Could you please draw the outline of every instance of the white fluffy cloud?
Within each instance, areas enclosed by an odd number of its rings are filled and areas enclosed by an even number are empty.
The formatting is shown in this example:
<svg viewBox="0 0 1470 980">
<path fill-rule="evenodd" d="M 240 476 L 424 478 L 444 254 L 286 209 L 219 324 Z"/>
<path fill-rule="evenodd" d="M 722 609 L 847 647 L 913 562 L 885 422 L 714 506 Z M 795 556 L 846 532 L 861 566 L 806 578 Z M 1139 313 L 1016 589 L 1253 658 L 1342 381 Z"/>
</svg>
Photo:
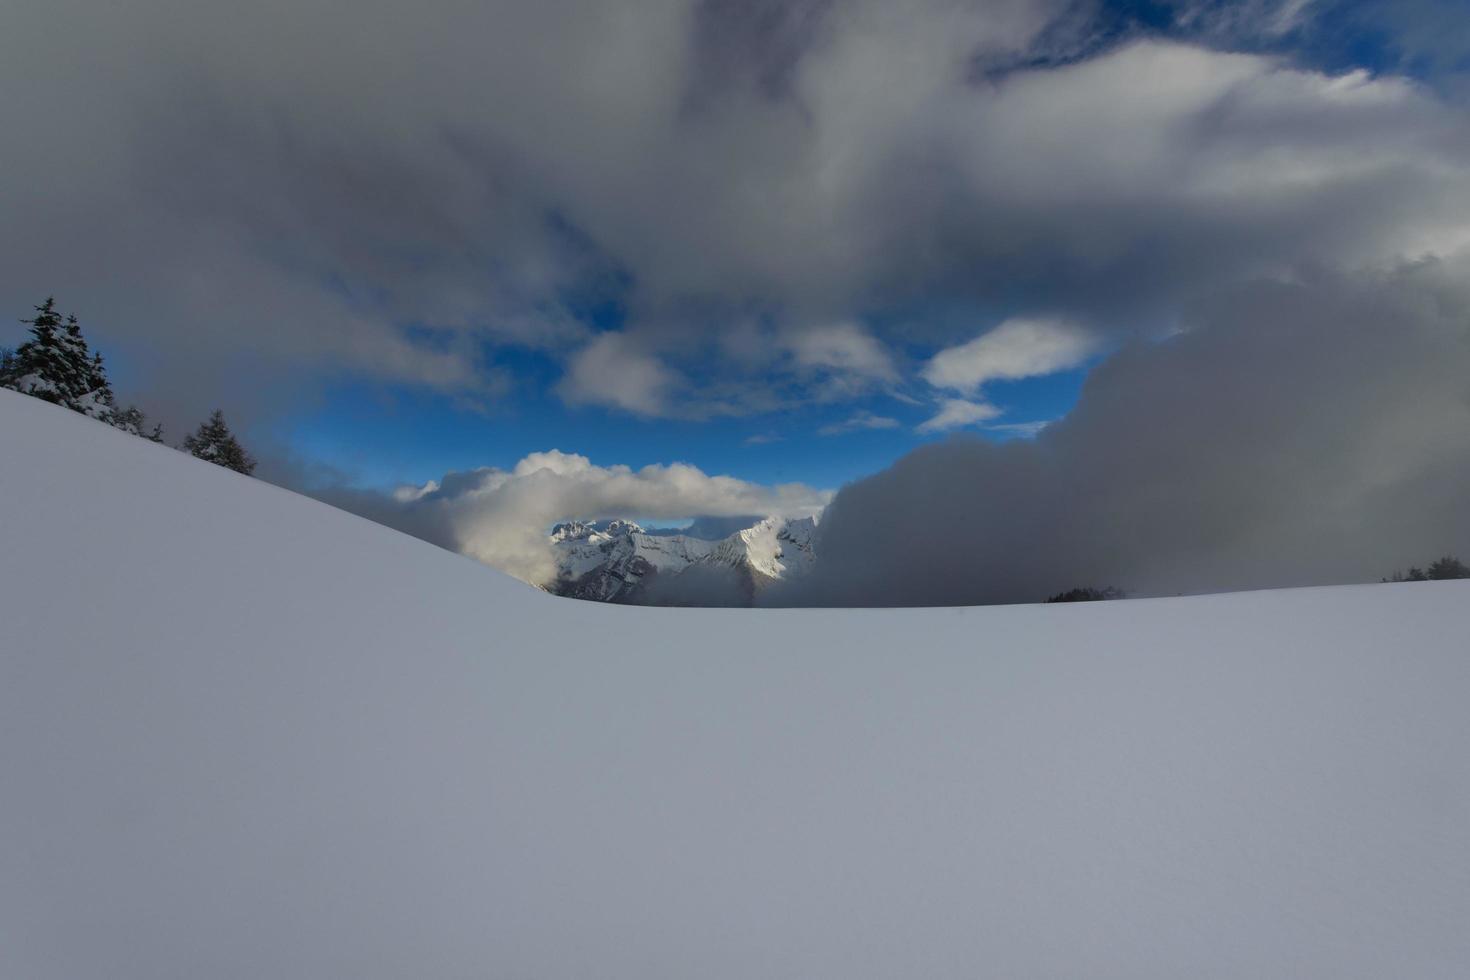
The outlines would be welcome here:
<svg viewBox="0 0 1470 980">
<path fill-rule="evenodd" d="M 938 412 L 934 416 L 917 426 L 917 431 L 924 433 L 941 432 L 991 421 L 1003 414 L 1000 409 L 987 403 L 970 401 L 963 399 L 946 399 L 941 401 Z"/>
<path fill-rule="evenodd" d="M 604 333 L 571 356 L 558 390 L 568 404 L 594 404 L 610 406 L 641 416 L 659 416 L 669 411 L 669 396 L 679 383 L 679 377 L 656 356 L 638 348 L 625 335 L 618 333 Z"/>
<path fill-rule="evenodd" d="M 787 342 L 797 364 L 802 367 L 826 370 L 839 374 L 883 381 L 896 381 L 898 376 L 891 356 L 884 346 L 870 334 L 853 324 L 845 323 L 806 330 L 793 335 Z"/>
<path fill-rule="evenodd" d="M 899 428 L 901 423 L 896 419 L 863 410 L 842 421 L 824 426 L 817 430 L 819 435 L 830 436 L 865 430 L 883 430 Z"/>
<path fill-rule="evenodd" d="M 1017 319 L 1008 320 L 986 333 L 964 344 L 946 349 L 935 355 L 921 371 L 924 379 L 936 387 L 973 394 L 989 381 L 1019 379 L 1049 374 L 1077 367 L 1098 350 L 1097 338 L 1076 324 L 1060 319 Z"/>
<path fill-rule="evenodd" d="M 629 517 L 658 520 L 755 515 L 807 516 L 819 513 L 832 494 L 801 484 L 761 485 L 726 476 L 712 476 L 689 464 L 650 465 L 637 469 L 622 465 L 598 466 L 585 456 L 554 450 L 529 454 L 508 470 L 493 468 L 454 473 L 420 487 L 404 487 L 390 494 L 337 490 L 318 494 L 330 502 L 467 555 L 535 584 L 544 584 L 554 575 L 553 556 L 546 537 L 550 525 L 560 520 Z"/>
</svg>

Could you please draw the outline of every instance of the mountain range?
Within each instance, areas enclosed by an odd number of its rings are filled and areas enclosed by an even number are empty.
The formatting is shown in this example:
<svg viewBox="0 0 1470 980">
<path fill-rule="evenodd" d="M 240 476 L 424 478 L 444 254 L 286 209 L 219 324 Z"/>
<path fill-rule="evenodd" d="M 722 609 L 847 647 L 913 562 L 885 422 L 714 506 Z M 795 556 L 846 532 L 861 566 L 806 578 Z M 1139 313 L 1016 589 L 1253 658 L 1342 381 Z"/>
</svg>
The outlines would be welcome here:
<svg viewBox="0 0 1470 980">
<path fill-rule="evenodd" d="M 573 521 L 557 524 L 549 534 L 559 572 L 547 590 L 563 596 L 606 602 L 654 605 L 749 605 L 772 584 L 804 574 L 814 563 L 815 518 L 703 519 L 681 530 L 647 529 L 625 518 L 599 522 Z"/>
</svg>

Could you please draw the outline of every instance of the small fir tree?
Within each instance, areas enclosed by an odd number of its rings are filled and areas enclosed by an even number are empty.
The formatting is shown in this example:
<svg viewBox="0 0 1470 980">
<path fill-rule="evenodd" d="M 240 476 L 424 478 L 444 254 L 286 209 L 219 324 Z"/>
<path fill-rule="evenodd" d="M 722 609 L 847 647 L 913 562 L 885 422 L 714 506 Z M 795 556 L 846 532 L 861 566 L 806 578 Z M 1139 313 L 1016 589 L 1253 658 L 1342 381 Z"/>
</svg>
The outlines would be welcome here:
<svg viewBox="0 0 1470 980">
<path fill-rule="evenodd" d="M 161 426 L 156 425 L 149 433 L 144 414 L 134 405 L 123 411 L 117 408 L 101 355 L 90 350 L 75 316 L 68 316 L 64 322 L 56 310 L 54 298 L 50 297 L 36 309 L 35 318 L 21 321 L 31 326 L 31 338 L 18 349 L 0 351 L 0 387 L 10 388 L 68 408 L 155 442 L 162 442 Z"/>
<path fill-rule="evenodd" d="M 157 443 L 163 443 L 162 424 L 156 424 L 149 430 L 146 414 L 134 404 L 126 409 L 114 411 L 108 421 L 112 426 Z"/>
<path fill-rule="evenodd" d="M 35 318 L 21 321 L 30 325 L 31 336 L 9 359 L 0 378 L 0 384 L 93 417 L 105 417 L 111 410 L 112 394 L 107 384 L 100 357 L 90 353 L 75 317 L 69 317 L 64 323 L 56 310 L 54 298 L 49 297 L 36 310 Z"/>
<path fill-rule="evenodd" d="M 201 425 L 195 433 L 185 438 L 181 448 L 196 457 L 225 467 L 246 475 L 253 474 L 256 462 L 244 449 L 230 431 L 220 410 L 215 410 L 207 422 Z"/>
</svg>

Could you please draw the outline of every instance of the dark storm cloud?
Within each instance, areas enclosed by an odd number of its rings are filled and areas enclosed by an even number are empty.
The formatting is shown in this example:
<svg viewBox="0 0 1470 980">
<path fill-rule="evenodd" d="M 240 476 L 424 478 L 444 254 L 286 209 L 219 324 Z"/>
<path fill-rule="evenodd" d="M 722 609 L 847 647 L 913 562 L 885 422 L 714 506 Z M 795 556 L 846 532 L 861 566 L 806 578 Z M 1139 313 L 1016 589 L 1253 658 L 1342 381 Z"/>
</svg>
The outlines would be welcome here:
<svg viewBox="0 0 1470 980">
<path fill-rule="evenodd" d="M 600 71 L 583 56 L 599 42 L 629 58 L 636 33 L 657 49 L 678 50 L 679 18 L 646 4 L 650 19 L 669 24 L 667 39 L 567 7 L 441 4 L 414 17 L 399 3 L 356 4 L 348 17 L 333 3 L 104 5 L 50 0 L 10 7 L 2 40 L 3 124 L 19 148 L 6 167 L 3 301 L 18 311 L 39 292 L 57 291 L 104 345 L 130 344 L 162 395 L 195 387 L 195 376 L 237 374 L 242 353 L 259 384 L 284 371 L 345 372 L 479 394 L 498 385 L 478 349 L 484 337 L 557 350 L 587 334 L 562 308 L 563 287 L 601 278 L 612 263 L 559 226 L 527 148 L 542 137 L 551 143 L 540 156 L 589 159 L 598 137 L 579 148 L 579 110 L 615 128 L 615 95 L 581 106 L 566 93 L 586 81 L 616 93 L 630 66 L 609 55 Z M 446 347 L 417 343 L 403 328 L 411 323 L 450 328 L 459 339 Z"/>
<path fill-rule="evenodd" d="M 690 94 L 695 108 L 707 100 L 720 98 L 723 93 L 749 85 L 770 99 L 790 96 L 799 60 L 819 36 L 825 19 L 837 0 L 702 0 L 695 9 L 693 45 L 694 68 Z"/>
<path fill-rule="evenodd" d="M 820 528 L 816 577 L 779 597 L 796 604 L 909 605 L 1035 601 L 1070 587 L 1116 585 L 1142 594 L 1363 581 L 1449 551 L 1470 554 L 1470 260 L 1429 262 L 1370 279 L 1321 275 L 1308 281 L 1264 283 L 1229 290 L 1189 316 L 1190 329 L 1164 342 L 1131 346 L 1094 371 L 1074 412 L 1032 441 L 995 444 L 963 438 L 919 449 L 883 472 L 843 489 L 828 507 Z"/>
</svg>

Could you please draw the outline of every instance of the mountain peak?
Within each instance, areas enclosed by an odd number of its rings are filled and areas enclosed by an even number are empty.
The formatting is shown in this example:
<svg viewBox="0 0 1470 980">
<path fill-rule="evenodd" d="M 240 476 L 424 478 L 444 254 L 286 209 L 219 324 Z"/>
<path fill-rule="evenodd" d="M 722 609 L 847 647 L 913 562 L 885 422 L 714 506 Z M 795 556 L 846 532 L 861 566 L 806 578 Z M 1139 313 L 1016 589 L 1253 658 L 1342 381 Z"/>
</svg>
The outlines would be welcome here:
<svg viewBox="0 0 1470 980">
<path fill-rule="evenodd" d="M 580 521 L 569 521 L 554 525 L 550 534 L 550 540 L 555 544 L 565 541 L 584 540 L 595 533 L 595 528 L 590 524 Z"/>
<path fill-rule="evenodd" d="M 735 528 L 716 540 L 694 534 L 695 529 L 721 525 L 711 521 L 696 521 L 682 532 L 649 532 L 631 520 L 617 519 L 598 524 L 576 521 L 555 525 L 549 538 L 556 557 L 557 577 L 547 590 L 566 596 L 621 603 L 751 605 L 756 595 L 776 581 L 804 573 L 814 562 L 815 518 L 768 517 L 744 521 L 721 519 L 724 528 Z"/>
<path fill-rule="evenodd" d="M 607 522 L 603 528 L 605 533 L 615 536 L 621 536 L 633 534 L 642 534 L 646 533 L 644 528 L 635 522 L 624 519 L 615 519 Z"/>
</svg>

